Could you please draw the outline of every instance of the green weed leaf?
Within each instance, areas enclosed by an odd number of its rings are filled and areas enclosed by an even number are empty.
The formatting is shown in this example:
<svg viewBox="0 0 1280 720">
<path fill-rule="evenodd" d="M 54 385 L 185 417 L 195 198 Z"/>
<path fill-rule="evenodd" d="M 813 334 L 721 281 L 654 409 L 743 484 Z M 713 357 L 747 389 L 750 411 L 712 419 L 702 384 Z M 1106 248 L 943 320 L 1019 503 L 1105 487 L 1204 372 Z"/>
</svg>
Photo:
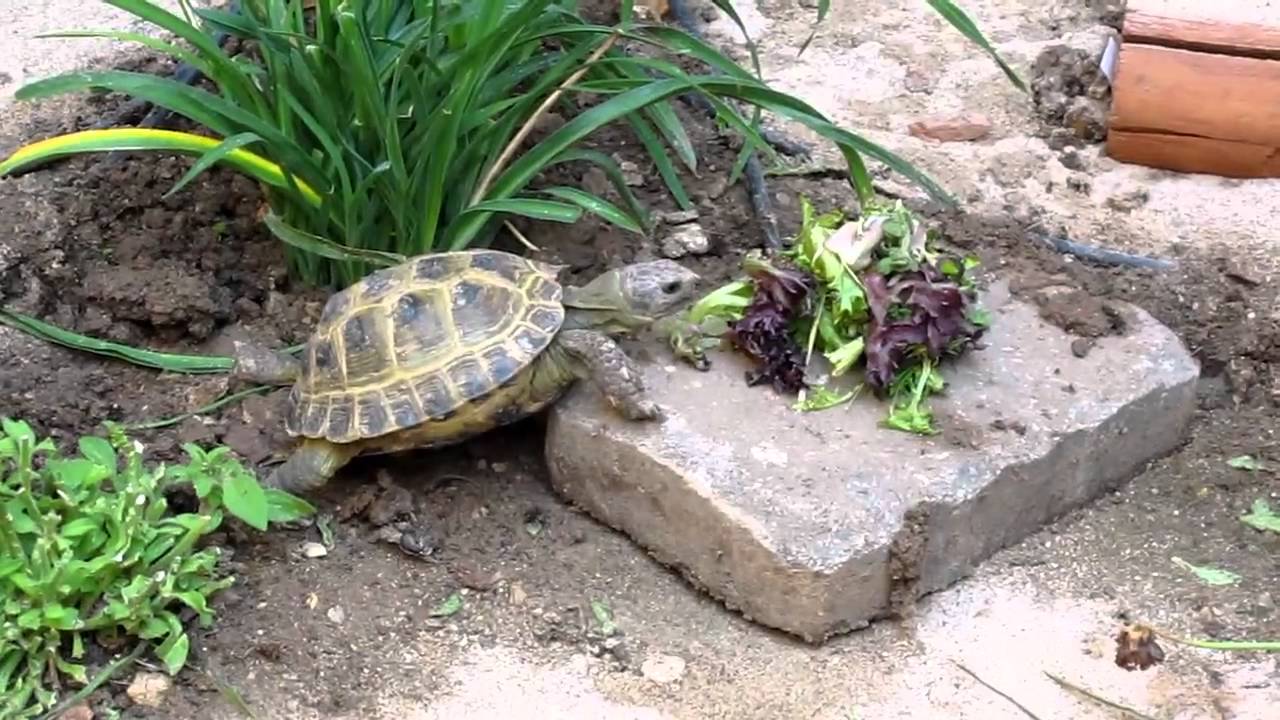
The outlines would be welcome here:
<svg viewBox="0 0 1280 720">
<path fill-rule="evenodd" d="M 315 507 L 305 500 L 277 488 L 267 488 L 264 492 L 268 507 L 268 518 L 270 522 L 277 523 L 289 522 L 313 515 L 317 511 Z"/>
<path fill-rule="evenodd" d="M 1240 518 L 1242 522 L 1256 529 L 1280 534 L 1280 514 L 1276 513 L 1265 500 L 1259 499 L 1252 504 L 1251 511 Z"/>
<path fill-rule="evenodd" d="M 1250 471 L 1258 471 L 1263 469 L 1263 464 L 1255 457 L 1248 455 L 1240 455 L 1229 459 L 1226 463 L 1232 468 Z"/>
<path fill-rule="evenodd" d="M 175 675 L 185 667 L 190 647 L 190 641 L 187 633 L 180 631 L 170 635 L 156 650 L 156 655 L 164 665 L 167 672 L 171 675 Z"/>
<path fill-rule="evenodd" d="M 222 490 L 222 500 L 228 511 L 255 529 L 264 531 L 268 528 L 269 510 L 266 496 L 262 488 L 252 474 L 245 472 L 233 472 L 225 478 Z"/>
<path fill-rule="evenodd" d="M 84 436 L 78 440 L 78 447 L 82 456 L 86 459 L 102 467 L 110 470 L 113 475 L 116 471 L 118 462 L 115 450 L 106 439 L 94 436 Z"/>
<path fill-rule="evenodd" d="M 1180 567 L 1193 573 L 1205 584 L 1217 586 L 1234 584 L 1242 580 L 1240 576 L 1229 571 L 1208 566 L 1199 566 L 1193 565 L 1178 557 L 1174 557 L 1170 560 Z"/>
<path fill-rule="evenodd" d="M 455 592 L 448 597 L 433 609 L 430 614 L 431 617 L 448 617 L 454 615 L 462 609 L 463 605 L 463 599 L 461 594 Z"/>
</svg>

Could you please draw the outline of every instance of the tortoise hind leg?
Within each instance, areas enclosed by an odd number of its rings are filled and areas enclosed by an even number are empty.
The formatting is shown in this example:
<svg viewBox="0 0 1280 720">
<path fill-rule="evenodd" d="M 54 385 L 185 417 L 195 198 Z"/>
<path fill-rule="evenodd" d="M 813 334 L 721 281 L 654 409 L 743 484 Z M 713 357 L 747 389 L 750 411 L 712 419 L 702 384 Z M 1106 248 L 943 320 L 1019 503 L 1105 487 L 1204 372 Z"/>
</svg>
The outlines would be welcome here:
<svg viewBox="0 0 1280 720">
<path fill-rule="evenodd" d="M 276 488 L 290 493 L 315 491 L 323 487 L 337 472 L 359 453 L 358 447 L 351 445 L 338 445 L 325 440 L 308 438 L 303 441 L 280 466 L 274 469 L 264 484 L 268 487 Z"/>
</svg>

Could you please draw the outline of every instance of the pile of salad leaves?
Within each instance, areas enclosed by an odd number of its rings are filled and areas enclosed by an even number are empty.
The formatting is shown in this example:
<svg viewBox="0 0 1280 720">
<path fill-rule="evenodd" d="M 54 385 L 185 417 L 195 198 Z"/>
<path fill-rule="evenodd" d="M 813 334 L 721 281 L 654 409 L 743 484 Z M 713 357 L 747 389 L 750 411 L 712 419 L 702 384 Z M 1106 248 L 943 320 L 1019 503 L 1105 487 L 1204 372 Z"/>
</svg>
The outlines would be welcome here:
<svg viewBox="0 0 1280 720">
<path fill-rule="evenodd" d="M 980 307 L 973 275 L 978 259 L 939 250 L 925 224 L 899 202 L 881 201 L 867 208 L 860 218 L 848 222 L 838 210 L 817 216 L 811 203 L 802 197 L 802 226 L 790 248 L 768 259 L 756 254 L 748 255 L 743 264 L 745 277 L 718 288 L 700 299 L 668 333 L 675 352 L 704 370 L 709 365 L 705 352 L 725 342 L 754 361 L 755 369 L 747 374 L 748 385 L 769 384 L 780 393 L 798 396 L 797 410 L 822 410 L 851 401 L 863 387 L 870 387 L 877 397 L 888 400 L 890 407 L 884 426 L 918 434 L 937 433 L 928 398 L 946 388 L 938 364 L 977 345 L 990 322 L 989 314 Z M 841 393 L 813 381 L 809 372 L 813 354 L 820 353 L 830 364 L 830 377 L 840 377 L 860 366 L 863 381 L 851 390 Z"/>
</svg>

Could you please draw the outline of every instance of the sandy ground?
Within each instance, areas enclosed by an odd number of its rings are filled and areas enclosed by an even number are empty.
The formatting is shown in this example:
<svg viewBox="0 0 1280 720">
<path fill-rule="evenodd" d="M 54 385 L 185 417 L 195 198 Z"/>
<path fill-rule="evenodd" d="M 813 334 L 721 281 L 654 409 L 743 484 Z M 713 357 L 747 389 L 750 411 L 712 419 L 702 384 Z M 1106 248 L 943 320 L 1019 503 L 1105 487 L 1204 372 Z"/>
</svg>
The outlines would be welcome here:
<svg viewBox="0 0 1280 720">
<path fill-rule="evenodd" d="M 612 673 L 596 657 L 426 633 L 415 647 L 404 647 L 404 676 L 386 678 L 383 707 L 330 717 L 463 718 L 808 718 L 838 720 L 924 717 L 999 720 L 1030 716 L 967 675 L 961 665 L 1012 696 L 1042 720 L 1100 720 L 1122 716 L 1072 696 L 1048 678 L 1049 672 L 1161 718 L 1263 720 L 1280 714 L 1280 673 L 1273 658 L 1174 649 L 1167 665 L 1144 673 L 1126 673 L 1112 665 L 1112 639 L 1120 611 L 1181 628 L 1193 610 L 1164 601 L 1195 581 L 1167 566 L 1174 538 L 1154 536 L 1144 548 L 1110 548 L 1107 531 L 1160 493 L 1159 475 L 1153 471 L 1117 495 L 997 556 L 960 585 L 926 600 L 915 618 L 876 626 L 813 649 L 750 625 L 699 595 L 619 538 L 607 542 L 628 560 L 609 569 L 617 586 L 647 590 L 617 622 L 647 640 L 647 674 Z M 800 94 L 835 118 L 912 158 L 975 208 L 1042 212 L 1081 240 L 1160 253 L 1174 253 L 1179 244 L 1222 243 L 1275 263 L 1273 215 L 1280 202 L 1280 182 L 1239 182 L 1126 167 L 1086 152 L 1091 188 L 1085 194 L 1067 188 L 1064 169 L 1042 141 L 1029 136 L 1032 124 L 1025 99 L 1004 81 L 990 62 L 938 21 L 922 1 L 836 0 L 828 23 L 809 51 L 797 61 L 794 50 L 808 31 L 809 9 L 771 0 L 744 12 L 761 44 L 768 75 L 779 87 Z M 131 27 L 124 15 L 96 2 L 2 0 L 0 15 L 0 138 L 14 137 L 12 93 L 21 82 L 80 66 L 112 48 L 108 42 L 31 39 L 35 33 L 71 27 Z M 969 0 L 966 7 L 1021 72 L 1044 44 L 1090 27 L 1081 1 Z M 981 111 L 994 121 L 993 138 L 979 143 L 934 144 L 907 136 L 905 126 L 921 114 Z M 258 695 L 262 717 L 316 717 L 291 698 Z M 1204 547 L 1205 557 L 1229 555 L 1228 547 Z M 1109 202 L 1145 190 L 1145 202 Z M 205 717 L 238 717 L 230 710 L 209 708 Z M 907 81 L 927 83 L 930 92 L 907 92 Z M 1263 592 L 1256 601 L 1274 605 L 1276 596 Z"/>
</svg>

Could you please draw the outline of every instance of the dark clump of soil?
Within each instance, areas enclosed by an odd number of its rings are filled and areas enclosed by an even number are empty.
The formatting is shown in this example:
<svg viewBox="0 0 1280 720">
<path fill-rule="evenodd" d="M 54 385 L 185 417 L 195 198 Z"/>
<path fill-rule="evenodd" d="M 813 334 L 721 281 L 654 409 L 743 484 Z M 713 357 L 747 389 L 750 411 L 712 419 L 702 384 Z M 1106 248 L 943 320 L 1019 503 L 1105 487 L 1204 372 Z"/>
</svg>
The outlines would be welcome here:
<svg viewBox="0 0 1280 720">
<path fill-rule="evenodd" d="M 240 582 L 218 600 L 219 623 L 193 643 L 194 659 L 210 673 L 185 675 L 158 717 L 193 717 L 219 695 L 213 676 L 245 681 L 250 673 L 327 714 L 357 708 L 411 662 L 419 673 L 442 669 L 406 649 L 426 632 L 431 643 L 554 642 L 604 652 L 586 630 L 580 600 L 586 590 L 605 592 L 611 564 L 629 546 L 560 502 L 546 486 L 539 427 L 535 419 L 442 452 L 354 462 L 317 500 L 326 512 L 342 504 L 381 467 L 411 492 L 411 514 L 430 531 L 430 563 L 407 557 L 358 516 L 336 524 L 335 547 L 321 563 L 299 554 L 300 541 L 320 539 L 316 530 L 228 536 Z M 280 246 L 255 219 L 262 198 L 253 185 L 230 171 L 214 170 L 168 199 L 161 197 L 192 161 L 149 154 L 117 162 L 101 156 L 78 158 L 0 186 L 0 304 L 97 337 L 176 352 L 206 352 L 237 336 L 283 347 L 305 339 L 325 296 L 289 283 Z M 1166 491 L 1190 508 L 1207 485 L 1222 489 L 1219 506 L 1241 507 L 1264 490 L 1264 476 L 1229 469 L 1223 459 L 1246 452 L 1280 461 L 1280 451 L 1268 433 L 1280 414 L 1280 320 L 1275 287 L 1232 280 L 1226 252 L 1209 248 L 1180 259 L 1178 270 L 1160 273 L 1093 266 L 1070 260 L 1028 239 L 1026 229 L 1002 218 L 940 216 L 948 241 L 980 255 L 989 271 L 1008 280 L 1013 293 L 1037 304 L 1045 318 L 1084 339 L 1125 332 L 1121 303 L 1134 303 L 1177 331 L 1203 365 L 1202 407 L 1188 445 L 1160 466 Z M 16 332 L 0 329 L 0 413 L 21 417 L 63 441 L 98 430 L 102 420 L 141 422 L 192 411 L 231 389 L 225 376 L 170 377 L 105 358 L 35 343 Z M 681 259 L 713 284 L 737 273 L 742 255 L 762 242 L 742 186 L 725 182 L 736 151 L 708 124 L 680 107 L 702 162 L 699 177 L 685 176 L 710 240 L 710 253 Z M 157 460 L 174 457 L 180 442 L 227 443 L 251 463 L 262 463 L 282 447 L 279 392 L 139 434 Z M 660 249 L 589 217 L 575 225 L 517 223 L 542 256 L 567 263 L 574 281 L 619 264 L 660 254 Z M 799 224 L 799 193 L 825 207 L 850 205 L 850 190 L 842 181 L 793 178 L 772 184 L 784 236 Z M 638 142 L 626 129 L 604 132 L 592 143 L 636 167 L 638 195 L 661 211 L 675 209 Z M 1158 517 L 1162 531 L 1244 538 L 1235 516 L 1215 510 Z M 26 133 L 31 138 L 85 126 L 119 104 L 99 98 Z M 549 180 L 604 190 L 599 177 L 586 168 L 568 166 Z M 449 619 L 435 611 L 452 592 L 467 590 L 465 610 Z M 1153 525 L 1135 521 L 1117 541 L 1138 543 Z M 634 662 L 625 644 L 606 647 L 621 668 Z M 530 595 L 546 613 L 524 614 Z"/>
</svg>

